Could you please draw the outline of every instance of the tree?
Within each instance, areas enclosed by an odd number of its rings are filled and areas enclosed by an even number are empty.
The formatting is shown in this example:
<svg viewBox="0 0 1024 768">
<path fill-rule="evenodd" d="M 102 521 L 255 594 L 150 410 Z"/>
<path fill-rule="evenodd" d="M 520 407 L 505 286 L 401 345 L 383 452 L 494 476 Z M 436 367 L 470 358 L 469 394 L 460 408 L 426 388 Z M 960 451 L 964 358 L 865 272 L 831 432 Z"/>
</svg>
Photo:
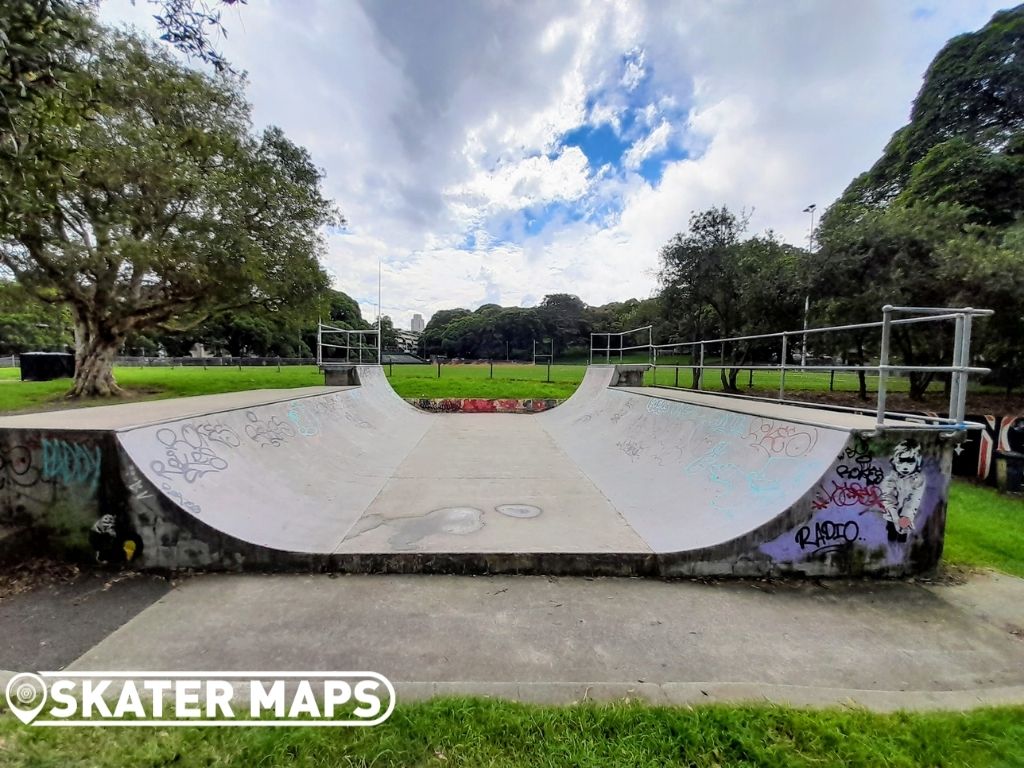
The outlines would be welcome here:
<svg viewBox="0 0 1024 768">
<path fill-rule="evenodd" d="M 881 205 L 895 198 L 906 186 L 914 168 L 936 145 L 955 138 L 991 152 L 1000 152 L 1024 131 L 1024 5 L 998 13 L 980 30 L 952 38 L 936 56 L 925 73 L 924 82 L 914 102 L 909 123 L 894 134 L 880 158 L 869 171 L 853 181 L 841 199 L 844 204 Z"/>
<path fill-rule="evenodd" d="M 161 32 L 160 39 L 169 43 L 191 57 L 210 64 L 218 71 L 230 71 L 230 65 L 209 40 L 216 33 L 226 36 L 226 31 L 221 21 L 221 13 L 217 5 L 233 6 L 245 4 L 247 0 L 219 0 L 212 5 L 204 0 L 149 0 L 149 4 L 161 6 L 154 17 Z"/>
<path fill-rule="evenodd" d="M 350 295 L 335 289 L 330 289 L 325 292 L 322 302 L 321 314 L 333 325 L 349 329 L 365 329 L 370 327 L 363 318 L 358 304 Z"/>
<path fill-rule="evenodd" d="M 385 315 L 380 318 L 381 340 L 381 349 L 396 349 L 398 346 L 398 338 L 392 320 L 389 316 Z M 379 326 L 376 319 L 373 324 L 374 329 Z"/>
<path fill-rule="evenodd" d="M 65 307 L 48 305 L 31 296 L 19 285 L 12 281 L 0 281 L 0 354 L 7 355 L 30 351 L 66 351 L 71 341 L 70 331 L 71 327 L 70 317 Z"/>
<path fill-rule="evenodd" d="M 0 260 L 26 288 L 43 300 L 68 303 L 74 323 L 76 344 L 76 379 L 69 396 L 117 394 L 119 390 L 112 374 L 112 359 L 128 334 L 154 327 L 189 328 L 218 312 L 257 306 L 269 309 L 311 307 L 328 283 L 317 258 L 322 246 L 320 226 L 340 220 L 331 203 L 320 194 L 321 174 L 304 151 L 273 127 L 254 137 L 249 131 L 249 106 L 242 95 L 240 79 L 230 76 L 210 77 L 187 69 L 150 43 L 123 33 L 97 31 L 94 48 L 78 58 L 77 69 L 64 86 L 73 99 L 94 104 L 89 117 L 54 120 L 36 110 L 22 113 L 15 124 L 42 144 L 66 155 L 58 177 L 50 165 L 40 170 L 19 157 L 5 157 L 0 170 L 0 182 L 17 192 L 0 199 Z"/>
<path fill-rule="evenodd" d="M 589 345 L 589 336 L 591 329 L 585 318 L 586 305 L 578 296 L 562 293 L 545 295 L 537 309 L 538 314 L 544 323 L 547 332 L 553 340 L 556 352 L 568 350 L 573 347 L 582 348 Z"/>
<path fill-rule="evenodd" d="M 662 250 L 659 278 L 662 288 L 662 300 L 667 312 L 675 317 L 677 326 L 691 329 L 696 338 L 706 338 L 710 332 L 725 337 L 773 332 L 795 327 L 800 315 L 803 292 L 801 277 L 805 252 L 780 242 L 772 233 L 746 238 L 747 216 L 735 214 L 723 206 L 692 214 L 687 232 L 677 234 Z M 705 351 L 720 354 L 723 367 L 728 357 L 730 367 L 721 369 L 721 381 L 726 391 L 736 391 L 740 365 L 755 353 L 764 351 L 764 344 L 741 342 Z"/>
<path fill-rule="evenodd" d="M 460 318 L 473 314 L 470 310 L 462 308 L 440 310 L 434 313 L 424 328 L 423 339 L 425 354 L 430 355 L 446 354 L 444 349 L 443 338 L 445 331 L 450 324 Z"/>
<path fill-rule="evenodd" d="M 951 39 L 931 63 L 913 106 L 910 122 L 894 134 L 877 163 L 855 180 L 822 218 L 817 240 L 823 245 L 808 279 L 831 322 L 858 323 L 876 316 L 882 304 L 986 306 L 997 310 L 997 317 L 977 325 L 974 348 L 984 360 L 1001 367 L 1005 383 L 1019 377 L 1024 356 L 1024 328 L 1020 308 L 1024 303 L 1024 261 L 1017 233 L 1024 215 L 1024 6 L 997 13 L 982 30 Z M 952 342 L 952 329 L 929 326 L 914 330 L 898 326 L 893 333 L 894 354 L 905 364 L 933 364 L 947 354 Z M 911 397 L 922 398 L 934 375 L 911 373 Z M 851 333 L 861 363 L 872 345 L 867 333 Z M 862 376 L 861 393 L 867 394 Z"/>
</svg>

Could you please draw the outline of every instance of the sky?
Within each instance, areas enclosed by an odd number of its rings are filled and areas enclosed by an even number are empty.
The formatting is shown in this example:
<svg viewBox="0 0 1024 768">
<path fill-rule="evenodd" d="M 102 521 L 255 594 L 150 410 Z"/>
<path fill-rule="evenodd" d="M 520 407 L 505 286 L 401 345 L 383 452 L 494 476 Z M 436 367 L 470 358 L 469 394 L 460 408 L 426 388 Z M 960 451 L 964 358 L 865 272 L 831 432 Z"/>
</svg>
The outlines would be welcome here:
<svg viewBox="0 0 1024 768">
<path fill-rule="evenodd" d="M 807 243 L 810 203 L 825 209 L 855 176 L 870 167 L 893 132 L 904 124 L 928 64 L 949 37 L 981 27 L 1004 4 L 975 0 L 922 3 L 896 0 L 715 0 L 596 2 L 585 0 L 251 0 L 222 12 L 227 36 L 215 42 L 236 69 L 246 72 L 255 129 L 274 124 L 307 148 L 326 175 L 325 190 L 348 220 L 345 228 L 328 231 L 324 263 L 336 287 L 355 297 L 368 321 L 377 317 L 378 263 L 382 264 L 382 311 L 406 329 L 413 314 L 488 303 L 534 307 L 547 293 L 573 293 L 592 306 L 656 294 L 659 249 L 677 232 L 685 231 L 691 213 L 719 204 L 750 213 L 751 232 L 772 230 L 789 243 Z M 105 0 L 100 18 L 154 33 L 153 7 L 144 0 Z"/>
</svg>

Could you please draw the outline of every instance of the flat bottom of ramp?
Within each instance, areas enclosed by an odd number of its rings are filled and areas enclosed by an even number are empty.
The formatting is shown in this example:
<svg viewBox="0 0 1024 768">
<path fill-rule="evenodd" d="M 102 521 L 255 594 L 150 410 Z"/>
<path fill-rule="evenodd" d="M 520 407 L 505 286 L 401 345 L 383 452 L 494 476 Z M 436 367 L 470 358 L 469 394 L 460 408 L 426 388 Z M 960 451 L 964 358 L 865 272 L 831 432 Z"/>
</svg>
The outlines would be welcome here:
<svg viewBox="0 0 1024 768">
<path fill-rule="evenodd" d="M 649 553 L 650 549 L 611 504 L 533 418 L 508 414 L 453 414 L 437 417 L 428 431 L 394 472 L 335 553 L 444 552 L 534 553 L 538 552 Z"/>
</svg>

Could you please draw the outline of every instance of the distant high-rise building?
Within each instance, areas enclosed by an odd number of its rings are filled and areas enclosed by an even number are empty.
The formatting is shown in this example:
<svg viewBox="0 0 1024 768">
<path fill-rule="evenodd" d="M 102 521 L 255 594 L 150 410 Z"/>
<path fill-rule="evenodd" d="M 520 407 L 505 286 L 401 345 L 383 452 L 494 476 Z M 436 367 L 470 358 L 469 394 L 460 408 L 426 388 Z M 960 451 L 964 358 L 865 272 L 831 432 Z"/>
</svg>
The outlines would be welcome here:
<svg viewBox="0 0 1024 768">
<path fill-rule="evenodd" d="M 425 325 L 423 318 L 421 314 L 417 313 L 413 315 L 411 322 L 411 330 L 414 332 L 419 333 L 423 332 Z"/>
</svg>

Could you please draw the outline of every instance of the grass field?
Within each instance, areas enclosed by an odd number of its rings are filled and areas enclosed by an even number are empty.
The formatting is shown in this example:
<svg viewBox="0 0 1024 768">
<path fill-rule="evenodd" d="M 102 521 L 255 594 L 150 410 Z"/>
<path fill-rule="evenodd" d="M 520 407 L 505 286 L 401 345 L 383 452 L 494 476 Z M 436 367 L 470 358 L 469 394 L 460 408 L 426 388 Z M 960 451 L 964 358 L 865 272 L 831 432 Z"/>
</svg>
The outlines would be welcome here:
<svg viewBox="0 0 1024 768">
<path fill-rule="evenodd" d="M 440 376 L 434 364 L 385 367 L 392 384 L 400 396 L 414 398 L 568 398 L 583 378 L 586 365 L 545 365 L 480 363 L 442 365 Z M 323 378 L 315 366 L 209 367 L 190 366 L 186 367 L 121 367 L 115 369 L 115 377 L 133 400 L 162 398 L 264 388 L 288 388 L 323 384 Z M 0 368 L 0 413 L 69 407 L 62 397 L 71 384 L 68 380 L 44 382 L 20 382 L 18 368 Z M 834 384 L 837 390 L 856 391 L 856 378 L 849 374 L 837 374 L 835 382 L 830 382 L 829 373 L 791 373 L 786 376 L 786 392 L 825 392 Z M 754 389 L 773 393 L 778 391 L 780 377 L 777 372 L 757 371 L 752 378 Z M 676 384 L 676 369 L 660 368 L 646 374 L 646 384 L 669 386 Z M 721 382 L 715 371 L 707 371 L 704 387 L 711 392 L 721 390 Z M 906 392 L 909 384 L 903 379 L 894 379 L 889 386 L 892 393 Z M 690 369 L 681 369 L 677 381 L 684 386 L 690 383 Z M 745 391 L 751 379 L 745 372 L 740 378 L 740 391 Z M 79 401 L 76 406 L 108 404 L 109 400 Z M 873 389 L 877 382 L 869 378 L 869 387 Z"/>
<path fill-rule="evenodd" d="M 950 564 L 992 568 L 1024 578 L 1024 496 L 1009 496 L 1000 494 L 994 489 L 962 481 L 954 481 L 951 488 L 943 560 Z"/>
<path fill-rule="evenodd" d="M 456 766 L 501 768 L 507 766 L 645 767 L 650 766 L 858 766 L 880 768 L 1024 766 L 1024 707 L 987 709 L 963 713 L 900 713 L 880 715 L 857 710 L 805 710 L 766 706 L 670 708 L 625 704 L 542 707 L 486 700 L 445 699 L 399 706 L 388 722 L 375 728 L 274 728 L 62 729 L 26 728 L 9 715 L 0 719 L 0 765 L 15 768 L 42 766 L 111 768 L 125 766 L 341 766 Z"/>
</svg>

